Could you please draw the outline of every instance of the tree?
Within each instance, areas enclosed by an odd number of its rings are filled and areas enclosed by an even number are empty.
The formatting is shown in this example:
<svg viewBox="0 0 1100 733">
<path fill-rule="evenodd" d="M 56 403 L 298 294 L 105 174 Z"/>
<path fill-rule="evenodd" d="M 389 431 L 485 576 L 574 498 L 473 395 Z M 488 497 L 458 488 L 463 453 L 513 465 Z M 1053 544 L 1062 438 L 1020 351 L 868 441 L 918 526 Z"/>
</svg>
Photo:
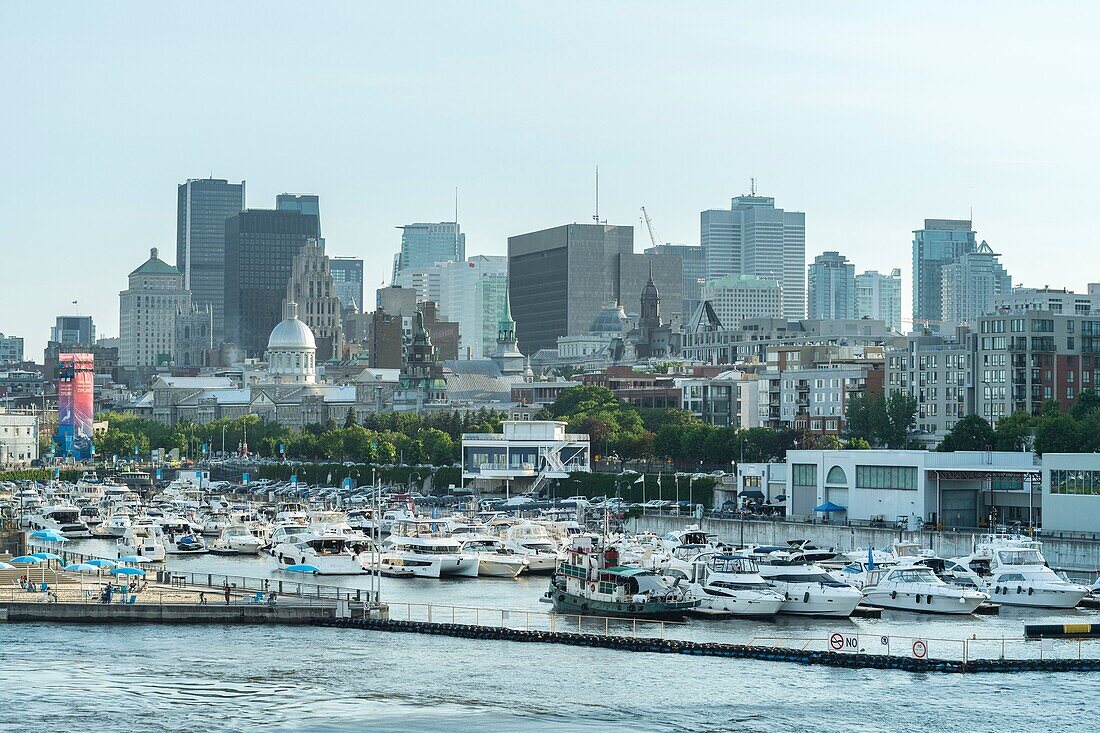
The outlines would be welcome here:
<svg viewBox="0 0 1100 733">
<path fill-rule="evenodd" d="M 999 420 L 994 429 L 995 437 L 995 448 L 999 451 L 1030 451 L 1032 442 L 1032 434 L 1034 427 L 1034 419 L 1028 412 L 1019 411 Z"/>
<path fill-rule="evenodd" d="M 1054 413 L 1056 414 L 1045 414 L 1039 418 L 1036 429 L 1035 450 L 1038 454 L 1070 452 L 1078 452 L 1082 443 L 1079 424 L 1073 417 L 1067 414 Z"/>
<path fill-rule="evenodd" d="M 942 452 L 967 451 L 983 451 L 992 449 L 995 444 L 995 435 L 993 429 L 985 419 L 975 414 L 971 414 L 960 419 L 947 434 L 937 449 Z"/>
<path fill-rule="evenodd" d="M 904 448 L 908 441 L 909 432 L 913 425 L 918 409 L 918 405 L 916 397 L 907 392 L 895 391 L 883 400 L 886 417 L 886 429 L 881 441 L 891 448 Z"/>
<path fill-rule="evenodd" d="M 353 407 L 349 406 L 346 414 L 343 427 L 346 429 L 357 425 Z"/>
<path fill-rule="evenodd" d="M 1082 420 L 1087 416 L 1100 411 L 1100 395 L 1092 388 L 1081 391 L 1077 396 L 1069 410 L 1069 414 L 1077 420 Z"/>
</svg>

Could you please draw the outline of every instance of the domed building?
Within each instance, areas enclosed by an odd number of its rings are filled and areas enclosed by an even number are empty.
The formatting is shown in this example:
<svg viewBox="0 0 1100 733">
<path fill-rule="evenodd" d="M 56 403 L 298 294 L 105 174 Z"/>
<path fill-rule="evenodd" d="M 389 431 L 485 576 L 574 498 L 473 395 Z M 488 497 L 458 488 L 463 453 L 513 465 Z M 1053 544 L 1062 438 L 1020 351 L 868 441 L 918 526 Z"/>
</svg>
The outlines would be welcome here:
<svg viewBox="0 0 1100 733">
<path fill-rule="evenodd" d="M 266 354 L 268 365 L 268 377 L 272 383 L 311 384 L 316 383 L 316 355 L 317 349 L 314 334 L 306 324 L 298 318 L 298 307 L 296 302 L 291 301 L 286 304 L 286 318 L 274 327 L 270 334 Z"/>
</svg>

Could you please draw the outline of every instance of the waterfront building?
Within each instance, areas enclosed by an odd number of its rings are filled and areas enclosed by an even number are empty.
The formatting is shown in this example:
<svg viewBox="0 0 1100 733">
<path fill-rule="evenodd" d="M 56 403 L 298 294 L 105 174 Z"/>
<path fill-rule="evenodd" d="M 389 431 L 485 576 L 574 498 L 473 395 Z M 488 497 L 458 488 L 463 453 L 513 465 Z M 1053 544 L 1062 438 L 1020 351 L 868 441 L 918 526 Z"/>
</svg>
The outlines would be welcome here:
<svg viewBox="0 0 1100 733">
<path fill-rule="evenodd" d="M 869 318 L 884 321 L 889 329 L 901 333 L 902 327 L 901 269 L 895 267 L 887 276 L 874 271 L 867 271 L 855 277 L 856 297 L 856 318 Z"/>
<path fill-rule="evenodd" d="M 225 270 L 224 285 L 225 341 L 236 344 L 250 357 L 260 357 L 264 350 L 267 337 L 282 317 L 282 306 L 293 269 L 294 258 L 307 243 L 318 238 L 318 220 L 315 215 L 289 211 L 248 209 L 225 220 Z"/>
<path fill-rule="evenodd" d="M 128 289 L 120 292 L 119 327 L 119 364 L 124 367 L 147 367 L 166 366 L 173 363 L 175 352 L 175 330 L 177 314 L 191 311 L 191 295 L 183 286 L 183 275 L 173 266 L 160 259 L 158 248 L 151 248 L 149 259 L 128 275 Z"/>
<path fill-rule="evenodd" d="M 674 244 L 669 243 L 649 247 L 644 250 L 645 255 L 679 255 L 682 259 L 683 267 L 681 315 L 686 318 L 695 311 L 702 299 L 702 293 L 707 277 L 706 260 L 702 246 Z"/>
<path fill-rule="evenodd" d="M 997 297 L 1011 291 L 1011 278 L 1000 263 L 997 255 L 983 239 L 976 251 L 964 253 L 942 268 L 942 309 L 941 330 L 952 329 L 958 325 L 972 325 L 978 317 L 992 311 Z"/>
<path fill-rule="evenodd" d="M 653 280 L 664 296 L 670 322 L 681 322 L 683 269 L 682 256 L 675 254 L 634 254 L 633 249 L 633 227 L 600 224 L 570 224 L 512 237 L 508 239 L 510 306 L 517 324 L 520 350 L 531 355 L 542 349 L 556 349 L 557 337 L 584 334 L 609 299 L 622 303 L 640 293 L 652 273 Z"/>
<path fill-rule="evenodd" d="M 1001 313 L 1006 312 L 1016 313 L 1034 311 L 1046 311 L 1056 314 L 1073 314 L 1084 315 L 1100 313 L 1100 290 L 1083 293 L 1076 293 L 1065 289 L 1017 287 L 1008 292 L 994 296 L 991 312 Z"/>
<path fill-rule="evenodd" d="M 0 466 L 7 468 L 28 467 L 39 458 L 39 414 L 36 412 L 4 408 L 0 408 Z"/>
<path fill-rule="evenodd" d="M 466 433 L 462 434 L 462 476 L 464 484 L 473 486 L 483 493 L 499 491 L 518 494 L 524 491 L 537 491 L 547 487 L 549 480 L 568 478 L 570 472 L 591 472 L 589 435 L 585 434 L 570 434 L 566 432 L 566 423 L 557 421 L 517 421 L 507 420 L 502 422 L 502 432 L 498 434 Z"/>
<path fill-rule="evenodd" d="M 395 258 L 393 276 L 395 283 L 400 271 L 423 268 L 449 261 L 460 262 L 465 260 L 465 237 L 457 222 L 437 222 L 435 223 L 419 223 L 409 224 L 399 227 L 402 231 L 401 248 Z"/>
<path fill-rule="evenodd" d="M 921 324 L 927 325 L 931 330 L 938 330 L 943 317 L 943 268 L 965 253 L 973 252 L 977 250 L 976 234 L 969 220 L 925 219 L 923 229 L 913 231 L 913 310 L 914 330 Z"/>
<path fill-rule="evenodd" d="M 24 361 L 24 341 L 22 337 L 14 336 L 10 335 L 6 336 L 0 332 L 0 365 L 5 365 L 18 363 Z"/>
<path fill-rule="evenodd" d="M 330 257 L 330 270 L 335 286 L 335 293 L 339 297 L 345 314 L 355 307 L 361 312 L 367 307 L 364 301 L 364 259 L 352 257 Z"/>
<path fill-rule="evenodd" d="M 301 320 L 309 327 L 317 341 L 317 359 L 321 362 L 326 362 L 340 355 L 344 339 L 343 328 L 342 306 L 330 268 L 330 259 L 325 255 L 323 245 L 319 240 L 309 239 L 294 256 L 290 277 L 286 286 L 286 296 L 282 304 L 285 311 L 291 301 L 297 304 L 296 312 Z"/>
<path fill-rule="evenodd" d="M 460 331 L 460 356 L 464 358 L 481 359 L 492 354 L 497 343 L 498 327 L 503 315 L 508 283 L 508 258 L 504 256 L 491 256 L 479 255 L 462 262 L 445 263 L 439 267 L 439 308 L 441 316 L 452 322 L 458 323 Z"/>
<path fill-rule="evenodd" d="M 176 267 L 184 275 L 183 288 L 192 293 L 192 302 L 199 307 L 211 306 L 215 325 L 214 342 L 219 345 L 224 339 L 225 249 L 226 220 L 245 210 L 245 182 L 231 183 L 224 179 L 190 179 L 177 187 L 177 207 Z"/>
<path fill-rule="evenodd" d="M 776 209 L 774 197 L 757 196 L 753 194 L 733 198 L 730 210 L 706 210 L 700 214 L 700 240 L 706 263 L 706 279 L 712 280 L 730 276 L 744 275 L 779 281 L 782 287 L 783 305 L 779 315 L 789 319 L 805 318 L 806 309 L 805 213 Z"/>
<path fill-rule="evenodd" d="M 781 284 L 778 280 L 747 275 L 727 275 L 716 279 L 708 280 L 703 290 L 704 300 L 710 303 L 717 317 L 727 329 L 737 329 L 745 319 L 760 318 L 783 318 L 783 294 Z"/>
<path fill-rule="evenodd" d="M 90 346 L 96 344 L 96 329 L 91 316 L 57 316 L 55 324 L 51 329 L 50 341 L 66 346 L 71 345 Z"/>
<path fill-rule="evenodd" d="M 808 318 L 813 319 L 849 319 L 856 318 L 856 282 L 854 265 L 844 256 L 835 251 L 829 251 L 818 255 L 808 269 Z"/>
</svg>

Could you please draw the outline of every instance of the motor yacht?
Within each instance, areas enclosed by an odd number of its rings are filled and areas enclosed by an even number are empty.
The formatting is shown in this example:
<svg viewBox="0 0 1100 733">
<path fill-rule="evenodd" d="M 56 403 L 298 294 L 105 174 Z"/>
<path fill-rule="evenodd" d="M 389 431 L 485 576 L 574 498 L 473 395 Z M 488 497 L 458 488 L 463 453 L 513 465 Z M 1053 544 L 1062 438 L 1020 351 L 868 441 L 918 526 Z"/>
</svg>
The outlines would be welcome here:
<svg viewBox="0 0 1100 733">
<path fill-rule="evenodd" d="M 414 570 L 413 574 L 422 577 L 476 577 L 478 572 L 478 560 L 475 556 L 462 553 L 460 543 L 449 535 L 446 524 L 437 520 L 415 519 L 402 519 L 393 522 L 390 536 L 383 542 L 380 563 L 384 566 L 410 567 Z"/>
<path fill-rule="evenodd" d="M 354 544 L 341 534 L 320 534 L 308 533 L 291 535 L 273 549 L 274 555 L 283 567 L 299 564 L 315 566 L 320 575 L 350 575 L 367 573 L 369 564 L 361 561 L 360 555 L 367 551 L 366 544 Z"/>
<path fill-rule="evenodd" d="M 981 591 L 947 583 L 935 574 L 932 568 L 921 565 L 902 565 L 865 571 L 862 586 L 864 597 L 869 604 L 883 608 L 928 613 L 961 615 L 970 614 L 982 603 L 989 600 L 989 595 Z"/>
<path fill-rule="evenodd" d="M 245 525 L 230 525 L 223 529 L 218 538 L 209 547 L 210 552 L 216 554 L 226 554 L 255 555 L 259 553 L 264 545 L 264 541 L 255 535 Z"/>
<path fill-rule="evenodd" d="M 686 585 L 688 598 L 701 601 L 699 607 L 692 611 L 693 615 L 724 617 L 732 616 L 766 618 L 776 616 L 785 601 L 785 596 L 774 589 L 759 575 L 759 565 L 756 560 L 741 556 L 710 552 L 696 557 L 690 565 L 687 574 L 680 568 L 670 568 L 664 571 L 664 575 L 673 579 L 676 585 Z"/>
<path fill-rule="evenodd" d="M 822 548 L 809 542 L 808 540 L 788 540 L 787 545 L 787 551 L 791 561 L 799 562 L 814 563 L 829 560 L 837 555 L 835 548 Z"/>
<path fill-rule="evenodd" d="M 69 504 L 44 505 L 28 518 L 28 528 L 32 530 L 48 530 L 70 539 L 83 538 L 88 538 L 92 536 L 89 527 L 81 520 L 79 507 Z"/>
<path fill-rule="evenodd" d="M 502 538 L 506 548 L 526 558 L 528 562 L 528 571 L 532 574 L 551 574 L 555 572 L 559 559 L 559 548 L 545 527 L 528 521 L 507 525 Z"/>
<path fill-rule="evenodd" d="M 122 537 L 116 540 L 117 557 L 135 555 L 152 562 L 163 562 L 166 558 L 166 550 L 162 531 L 159 526 L 148 520 L 139 520 L 134 522 L 125 531 Z"/>
<path fill-rule="evenodd" d="M 302 535 L 311 535 L 314 533 L 305 525 L 291 522 L 291 523 L 276 524 L 269 534 L 266 551 L 273 556 L 275 555 L 274 550 L 276 546 Z"/>
<path fill-rule="evenodd" d="M 779 611 L 783 614 L 836 617 L 848 617 L 862 599 L 862 593 L 857 589 L 834 578 L 818 565 L 787 560 L 772 559 L 759 565 L 759 573 L 774 589 L 784 595 L 785 601 Z"/>
<path fill-rule="evenodd" d="M 528 570 L 528 562 L 526 557 L 506 548 L 499 538 L 481 534 L 466 534 L 460 540 L 460 549 L 462 553 L 475 556 L 478 561 L 478 577 L 494 577 L 515 578 Z"/>
<path fill-rule="evenodd" d="M 998 534 L 980 536 L 972 555 L 945 563 L 945 572 L 957 576 L 976 575 L 984 584 L 984 590 L 990 594 L 992 601 L 1006 605 L 1045 608 L 1074 608 L 1090 592 L 1087 587 L 1069 581 L 1049 568 L 1041 553 L 1041 542 L 1022 536 Z"/>
</svg>

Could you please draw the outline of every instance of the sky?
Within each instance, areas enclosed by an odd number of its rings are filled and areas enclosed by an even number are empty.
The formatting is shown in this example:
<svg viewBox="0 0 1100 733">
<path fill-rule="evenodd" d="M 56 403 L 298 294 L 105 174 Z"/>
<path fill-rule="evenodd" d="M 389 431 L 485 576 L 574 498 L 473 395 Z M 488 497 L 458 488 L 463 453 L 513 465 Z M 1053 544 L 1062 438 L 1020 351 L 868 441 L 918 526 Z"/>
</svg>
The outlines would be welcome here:
<svg viewBox="0 0 1100 733">
<path fill-rule="evenodd" d="M 1095 166 L 1100 148 L 1098 5 L 1083 3 L 696 2 L 192 3 L 25 3 L 8 6 L 0 30 L 0 140 L 4 141 L 0 182 L 0 332 L 24 336 L 28 356 L 39 360 L 56 314 L 93 314 L 100 336 L 118 335 L 118 293 L 153 245 L 174 262 L 177 183 L 211 175 L 247 183 L 247 206 L 272 209 L 278 192 L 318 193 L 329 255 L 365 257 L 367 291 L 384 279 L 400 240 L 399 224 L 453 219 L 455 187 L 468 254 L 505 254 L 508 235 L 592 219 L 594 166 L 600 168 L 600 218 L 635 227 L 636 251 L 650 243 L 638 210 L 645 205 L 661 241 L 699 244 L 699 214 L 749 190 L 750 177 L 779 207 L 806 212 L 807 257 L 837 249 L 863 270 L 902 268 L 908 313 L 912 231 L 931 218 L 973 218 L 980 239 L 988 239 L 1017 284 L 1081 289 L 1100 278 L 1094 210 L 1100 188 Z"/>
</svg>

